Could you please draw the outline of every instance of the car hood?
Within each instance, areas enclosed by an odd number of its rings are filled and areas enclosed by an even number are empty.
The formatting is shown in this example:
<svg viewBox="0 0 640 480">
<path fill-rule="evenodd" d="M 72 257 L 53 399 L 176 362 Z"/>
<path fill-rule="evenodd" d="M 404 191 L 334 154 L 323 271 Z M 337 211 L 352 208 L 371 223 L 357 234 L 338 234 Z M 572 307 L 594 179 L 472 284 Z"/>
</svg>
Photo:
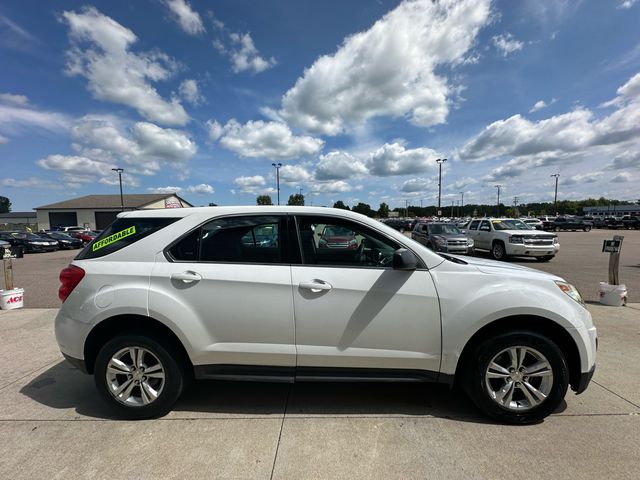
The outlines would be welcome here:
<svg viewBox="0 0 640 480">
<path fill-rule="evenodd" d="M 537 230 L 500 230 L 496 232 L 505 233 L 509 235 L 536 236 L 554 236 L 554 234 L 549 232 L 545 232 Z"/>
<path fill-rule="evenodd" d="M 539 270 L 511 263 L 476 257 L 472 257 L 455 255 L 449 255 L 465 262 L 470 266 L 475 268 L 483 273 L 499 275 L 535 276 L 539 278 L 546 278 L 550 280 L 558 280 L 565 281 L 561 277 Z"/>
<path fill-rule="evenodd" d="M 433 234 L 430 236 L 435 237 L 442 237 L 447 239 L 448 240 L 466 240 L 467 236 L 464 234 Z"/>
</svg>

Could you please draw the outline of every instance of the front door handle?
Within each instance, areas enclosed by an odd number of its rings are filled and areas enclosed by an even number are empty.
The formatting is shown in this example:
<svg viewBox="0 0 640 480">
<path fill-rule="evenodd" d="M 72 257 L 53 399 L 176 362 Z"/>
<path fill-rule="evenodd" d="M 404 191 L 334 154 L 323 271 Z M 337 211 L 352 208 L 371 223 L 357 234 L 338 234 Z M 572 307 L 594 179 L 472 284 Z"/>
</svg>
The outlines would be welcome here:
<svg viewBox="0 0 640 480">
<path fill-rule="evenodd" d="M 171 280 L 178 280 L 188 284 L 189 283 L 197 282 L 201 280 L 202 276 L 196 272 L 190 271 L 184 271 L 186 272 L 176 273 L 171 275 Z"/>
<path fill-rule="evenodd" d="M 310 290 L 315 293 L 323 291 L 327 291 L 332 289 L 332 286 L 328 283 L 321 280 L 315 279 L 310 281 L 305 282 L 301 282 L 299 285 L 300 288 Z"/>
</svg>

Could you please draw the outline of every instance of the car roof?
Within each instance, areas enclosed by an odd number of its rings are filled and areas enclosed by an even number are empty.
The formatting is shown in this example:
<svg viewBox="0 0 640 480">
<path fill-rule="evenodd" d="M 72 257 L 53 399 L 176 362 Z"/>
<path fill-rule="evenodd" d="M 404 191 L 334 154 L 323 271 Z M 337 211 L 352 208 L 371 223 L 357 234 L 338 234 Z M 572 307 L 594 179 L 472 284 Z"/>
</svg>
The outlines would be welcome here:
<svg viewBox="0 0 640 480">
<path fill-rule="evenodd" d="M 346 210 L 326 207 L 292 206 L 225 206 L 223 207 L 197 207 L 166 209 L 149 209 L 123 212 L 118 214 L 118 218 L 139 218 L 158 217 L 181 218 L 193 215 L 207 214 L 212 216 L 217 216 L 239 214 L 280 214 L 287 213 L 291 214 L 334 215 L 356 219 L 361 219 L 364 215 Z"/>
</svg>

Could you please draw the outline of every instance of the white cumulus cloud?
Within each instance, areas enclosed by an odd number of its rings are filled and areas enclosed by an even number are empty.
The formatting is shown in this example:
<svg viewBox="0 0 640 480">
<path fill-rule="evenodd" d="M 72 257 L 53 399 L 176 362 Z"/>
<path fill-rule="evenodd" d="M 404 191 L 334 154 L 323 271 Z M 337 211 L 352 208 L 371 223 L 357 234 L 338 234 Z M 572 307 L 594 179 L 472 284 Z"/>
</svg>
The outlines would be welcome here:
<svg viewBox="0 0 640 480">
<path fill-rule="evenodd" d="M 192 193 L 205 195 L 206 194 L 212 194 L 216 191 L 214 189 L 211 185 L 203 183 L 202 184 L 194 185 L 187 187 L 187 192 Z"/>
<path fill-rule="evenodd" d="M 321 150 L 324 144 L 322 140 L 308 136 L 297 136 L 293 134 L 287 124 L 279 122 L 252 121 L 242 124 L 231 118 L 222 128 L 216 121 L 208 121 L 210 136 L 213 140 L 217 137 L 221 146 L 236 153 L 241 157 L 266 158 L 274 160 L 288 159 L 316 154 Z"/>
<path fill-rule="evenodd" d="M 419 0 L 404 2 L 375 23 L 370 29 L 347 37 L 335 53 L 318 58 L 288 92 L 283 96 L 280 114 L 285 120 L 308 131 L 329 135 L 336 135 L 353 126 L 362 124 L 371 118 L 380 116 L 407 117 L 412 124 L 425 127 L 445 122 L 449 109 L 449 97 L 457 91 L 441 73 L 436 73 L 438 67 L 462 63 L 473 45 L 478 32 L 490 19 L 490 0 L 445 0 L 439 1 Z"/>
<path fill-rule="evenodd" d="M 95 98 L 102 100 L 126 105 L 132 107 L 147 120 L 168 125 L 184 125 L 190 119 L 178 99 L 165 100 L 150 83 L 169 79 L 175 72 L 178 67 L 175 61 L 159 51 L 135 53 L 130 50 L 138 39 L 134 33 L 111 18 L 104 15 L 93 7 L 85 7 L 79 12 L 65 11 L 62 15 L 68 25 L 72 47 L 67 53 L 67 72 L 71 75 L 83 76 L 88 82 L 88 88 Z"/>
<path fill-rule="evenodd" d="M 193 10 L 189 3 L 184 0 L 165 0 L 165 3 L 170 10 L 174 14 L 174 19 L 187 34 L 192 35 L 204 34 L 205 30 L 201 17 L 197 12 Z"/>
<path fill-rule="evenodd" d="M 342 180 L 351 178 L 358 175 L 362 175 L 367 173 L 367 168 L 362 160 L 347 152 L 339 151 L 332 151 L 325 155 L 321 155 L 316 165 L 315 178 L 319 180 Z"/>
<path fill-rule="evenodd" d="M 503 34 L 492 37 L 492 41 L 494 45 L 500 52 L 504 57 L 508 56 L 509 54 L 513 53 L 522 49 L 525 43 L 514 38 L 512 34 L 508 33 Z"/>
<path fill-rule="evenodd" d="M 434 150 L 423 147 L 412 149 L 407 149 L 402 145 L 398 143 L 386 144 L 372 152 L 367 160 L 367 166 L 370 174 L 383 177 L 387 176 L 423 173 L 429 170 L 435 170 L 437 165 L 436 159 L 441 157 Z"/>
<path fill-rule="evenodd" d="M 204 98 L 201 93 L 200 89 L 196 80 L 190 79 L 186 79 L 180 84 L 179 89 L 179 93 L 182 98 L 193 105 L 197 105 L 203 102 Z"/>
</svg>

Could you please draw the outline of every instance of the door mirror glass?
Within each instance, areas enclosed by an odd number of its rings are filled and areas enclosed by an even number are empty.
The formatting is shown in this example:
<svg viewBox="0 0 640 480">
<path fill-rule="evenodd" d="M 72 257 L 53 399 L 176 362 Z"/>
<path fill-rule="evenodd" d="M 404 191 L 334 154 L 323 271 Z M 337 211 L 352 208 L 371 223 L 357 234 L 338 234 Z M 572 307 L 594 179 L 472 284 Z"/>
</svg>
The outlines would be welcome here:
<svg viewBox="0 0 640 480">
<path fill-rule="evenodd" d="M 406 271 L 415 270 L 418 266 L 418 260 L 416 256 L 410 251 L 406 249 L 400 248 L 395 251 L 393 255 L 393 268 L 396 270 L 401 270 Z"/>
</svg>

